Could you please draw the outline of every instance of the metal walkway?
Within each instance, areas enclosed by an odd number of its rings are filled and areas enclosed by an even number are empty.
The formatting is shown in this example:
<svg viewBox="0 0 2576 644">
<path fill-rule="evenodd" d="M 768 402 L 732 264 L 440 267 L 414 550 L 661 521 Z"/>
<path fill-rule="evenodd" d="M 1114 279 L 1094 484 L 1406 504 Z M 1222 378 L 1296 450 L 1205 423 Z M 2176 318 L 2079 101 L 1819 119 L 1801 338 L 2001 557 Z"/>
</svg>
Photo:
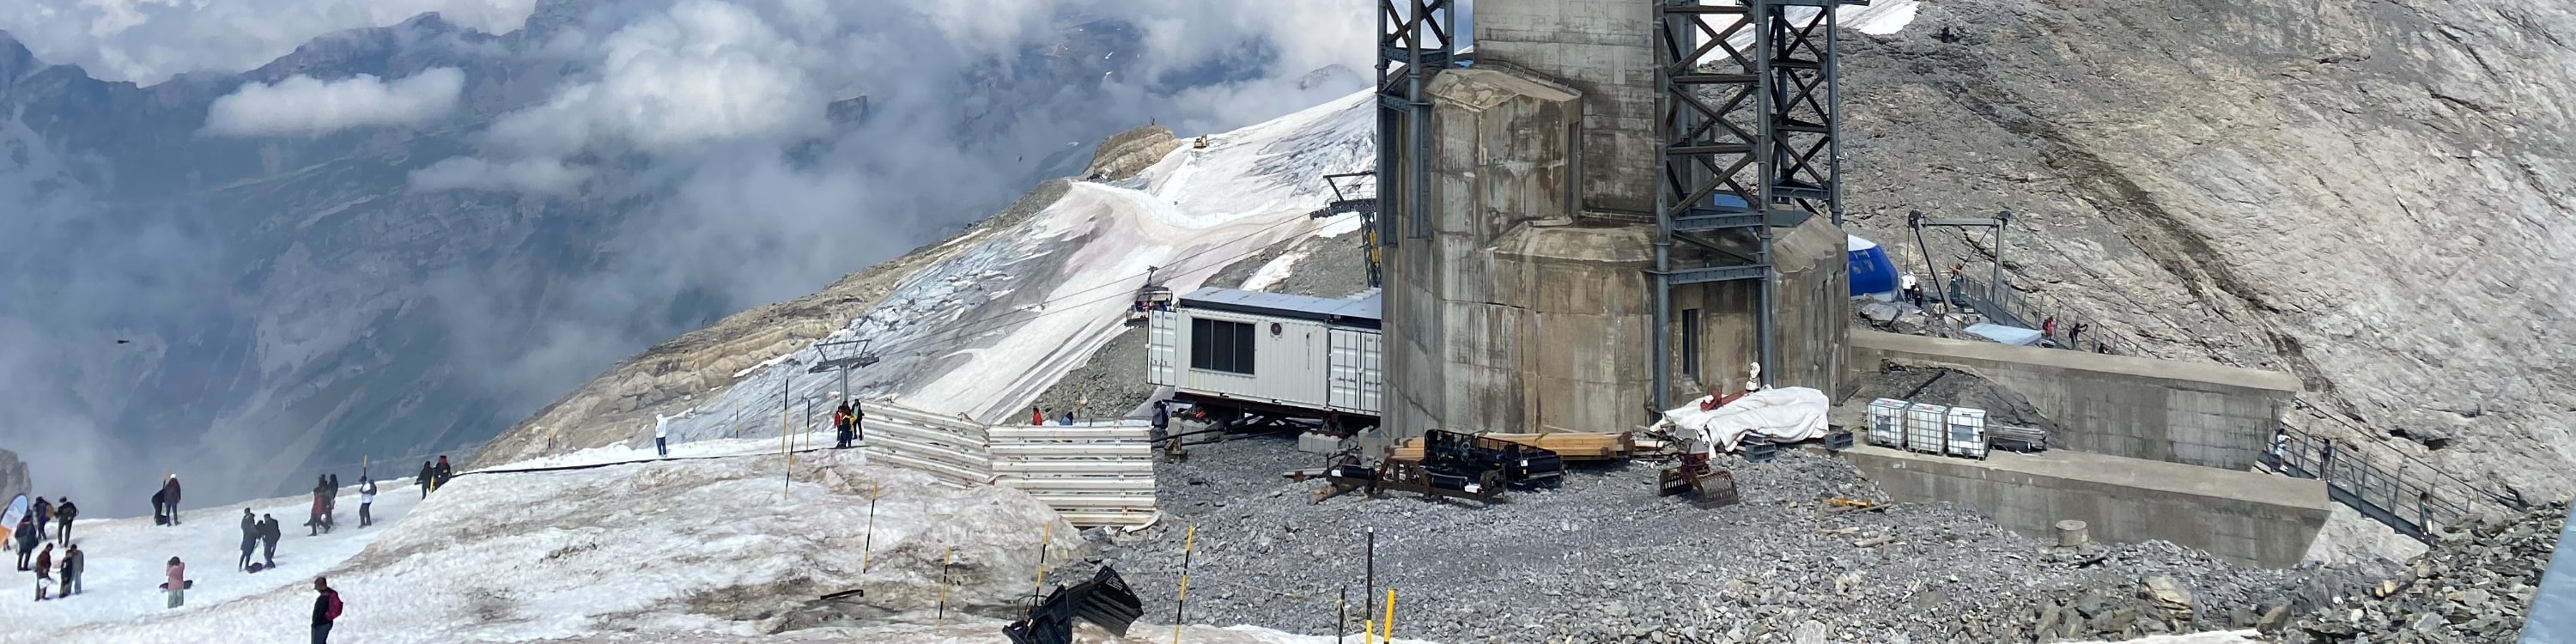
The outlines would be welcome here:
<svg viewBox="0 0 2576 644">
<path fill-rule="evenodd" d="M 2350 507 L 2404 535 L 2430 544 L 2436 540 L 2436 528 L 2459 524 L 2483 508 L 2519 508 L 2525 505 L 2517 500 L 2480 488 L 2426 463 L 2400 454 L 2393 457 L 2367 454 L 2318 435 L 2289 428 L 2281 424 L 2271 449 L 2263 455 L 2260 462 L 2276 471 L 2299 478 L 2321 479 L 2326 483 L 2330 499 Z M 2390 460 L 2398 461 L 2395 468 L 2388 466 Z"/>
</svg>

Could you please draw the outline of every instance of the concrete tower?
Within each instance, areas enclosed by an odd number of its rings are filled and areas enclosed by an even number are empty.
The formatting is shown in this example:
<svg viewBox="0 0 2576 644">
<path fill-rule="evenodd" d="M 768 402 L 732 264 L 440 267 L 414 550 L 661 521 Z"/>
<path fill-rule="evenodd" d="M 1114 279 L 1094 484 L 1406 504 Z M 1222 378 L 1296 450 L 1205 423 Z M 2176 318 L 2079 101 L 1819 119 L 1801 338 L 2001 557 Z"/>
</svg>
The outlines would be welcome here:
<svg viewBox="0 0 2576 644">
<path fill-rule="evenodd" d="M 1656 320 L 1649 299 L 1660 156 L 1653 0 L 1478 0 L 1474 66 L 1438 72 L 1415 100 L 1430 103 L 1426 204 L 1401 209 L 1390 224 L 1385 294 L 1387 380 L 1385 430 L 1398 438 L 1435 428 L 1456 431 L 1624 431 L 1651 421 L 1650 333 L 1674 332 L 1675 396 L 1685 400 L 1718 383 L 1738 388 L 1754 355 L 1756 281 L 1705 283 L 1676 288 L 1671 317 Z M 1843 235 L 1831 222 L 1816 217 L 1795 228 L 1777 230 L 1771 249 L 1780 280 L 1781 367 L 1765 375 L 1772 384 L 1834 388 L 1848 315 Z M 1407 186 L 1412 159 L 1397 159 L 1381 186 Z M 1410 127 L 1402 119 L 1383 122 L 1390 128 Z"/>
</svg>

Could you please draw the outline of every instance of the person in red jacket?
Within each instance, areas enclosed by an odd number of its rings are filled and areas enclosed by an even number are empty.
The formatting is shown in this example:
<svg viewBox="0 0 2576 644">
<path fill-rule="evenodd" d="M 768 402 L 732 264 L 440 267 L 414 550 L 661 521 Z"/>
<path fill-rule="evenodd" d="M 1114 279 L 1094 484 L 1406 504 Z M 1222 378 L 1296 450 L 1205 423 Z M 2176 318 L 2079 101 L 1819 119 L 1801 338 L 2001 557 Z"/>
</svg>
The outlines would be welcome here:
<svg viewBox="0 0 2576 644">
<path fill-rule="evenodd" d="M 314 586 L 318 594 L 314 604 L 312 630 L 312 644 L 326 644 L 335 621 L 342 613 L 342 602 L 334 589 L 330 588 L 325 577 L 316 577 Z"/>
</svg>

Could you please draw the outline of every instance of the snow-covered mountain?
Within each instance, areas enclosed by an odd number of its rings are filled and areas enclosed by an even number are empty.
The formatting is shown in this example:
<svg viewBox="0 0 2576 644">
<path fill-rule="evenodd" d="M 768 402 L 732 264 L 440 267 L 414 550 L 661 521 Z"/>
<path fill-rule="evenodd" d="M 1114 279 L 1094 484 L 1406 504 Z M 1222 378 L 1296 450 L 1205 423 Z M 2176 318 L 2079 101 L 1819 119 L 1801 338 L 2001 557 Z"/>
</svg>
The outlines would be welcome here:
<svg viewBox="0 0 2576 644">
<path fill-rule="evenodd" d="M 0 216 L 13 230 L 0 238 L 0 444 L 26 455 L 41 492 L 75 494 L 97 514 L 139 514 L 159 472 L 179 472 L 197 499 L 242 498 L 290 489 L 319 469 L 354 473 L 361 458 L 402 463 L 472 447 L 620 357 L 733 312 L 793 297 L 975 220 L 1032 183 L 1082 169 L 1089 141 L 1152 119 L 1231 128 L 1350 91 L 1352 85 L 1309 87 L 1280 26 L 1208 23 L 1193 4 L 1074 3 L 1023 7 L 1012 15 L 952 15 L 898 2 L 807 3 L 757 0 L 541 0 L 515 32 L 484 33 L 427 14 L 390 26 L 325 35 L 256 70 L 185 73 L 148 86 L 98 80 L 78 68 L 48 64 L 0 32 Z M 1268 114 L 1236 103 L 1255 96 L 1282 97 Z"/>
<path fill-rule="evenodd" d="M 1218 270 L 1275 246 L 1352 223 L 1353 215 L 1322 219 L 1308 216 L 1332 197 L 1323 175 L 1363 170 L 1373 162 L 1374 109 L 1367 93 L 1356 93 L 1266 123 L 1204 137 L 1206 147 L 1180 144 L 1165 133 L 1114 139 L 1099 157 L 1125 160 L 1120 143 L 1161 154 L 1151 165 L 1092 181 L 1050 183 L 985 223 L 789 304 L 747 312 L 656 347 L 616 367 L 487 444 L 477 463 L 498 462 L 647 438 L 656 412 L 677 415 L 670 431 L 685 438 L 776 435 L 783 400 L 796 417 L 808 415 L 800 401 L 827 400 L 844 385 L 838 373 L 809 374 L 812 365 L 860 350 L 840 343 L 865 339 L 880 362 L 849 371 L 847 387 L 862 397 L 993 423 L 1021 416 L 1037 396 L 1121 332 L 1128 307 L 1149 276 L 1179 293 L 1195 289 Z"/>
</svg>

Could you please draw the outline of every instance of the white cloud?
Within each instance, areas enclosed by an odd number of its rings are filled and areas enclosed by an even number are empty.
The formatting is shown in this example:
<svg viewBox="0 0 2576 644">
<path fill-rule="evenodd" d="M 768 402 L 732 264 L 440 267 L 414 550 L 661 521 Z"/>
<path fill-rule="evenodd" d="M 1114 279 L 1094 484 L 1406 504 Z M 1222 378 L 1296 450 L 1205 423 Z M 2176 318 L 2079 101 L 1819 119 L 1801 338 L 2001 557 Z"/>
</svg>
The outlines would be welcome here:
<svg viewBox="0 0 2576 644">
<path fill-rule="evenodd" d="M 199 71 L 236 72 L 257 68 L 324 34 L 349 29 L 389 26 L 426 12 L 436 12 L 452 23 L 490 33 L 506 33 L 523 25 L 538 0 L 11 0 L 0 3 L 0 28 L 21 41 L 42 61 L 80 66 L 93 77 L 152 85 L 180 73 Z"/>
<path fill-rule="evenodd" d="M 388 83 L 366 73 L 328 82 L 299 74 L 272 84 L 246 83 L 233 93 L 215 100 L 209 108 L 205 131 L 214 135 L 247 136 L 294 134 L 313 135 L 362 126 L 419 125 L 435 121 L 455 111 L 464 83 L 464 74 L 455 68 L 435 68 Z"/>
<path fill-rule="evenodd" d="M 530 159 L 497 164 L 470 157 L 457 157 L 444 160 L 411 173 L 408 181 L 413 189 L 424 190 L 464 189 L 515 192 L 551 195 L 566 195 L 575 193 L 594 173 L 588 168 L 550 159 Z"/>
<path fill-rule="evenodd" d="M 543 105 L 506 116 L 492 127 L 488 136 L 494 145 L 526 155 L 567 155 L 599 142 L 622 142 L 649 151 L 669 151 L 712 141 L 816 134 L 823 130 L 826 98 L 814 92 L 805 66 L 830 64 L 814 50 L 782 35 L 760 16 L 737 4 L 707 0 L 684 0 L 666 10 L 638 20 L 605 38 L 599 45 L 600 80 L 568 86 Z"/>
</svg>

